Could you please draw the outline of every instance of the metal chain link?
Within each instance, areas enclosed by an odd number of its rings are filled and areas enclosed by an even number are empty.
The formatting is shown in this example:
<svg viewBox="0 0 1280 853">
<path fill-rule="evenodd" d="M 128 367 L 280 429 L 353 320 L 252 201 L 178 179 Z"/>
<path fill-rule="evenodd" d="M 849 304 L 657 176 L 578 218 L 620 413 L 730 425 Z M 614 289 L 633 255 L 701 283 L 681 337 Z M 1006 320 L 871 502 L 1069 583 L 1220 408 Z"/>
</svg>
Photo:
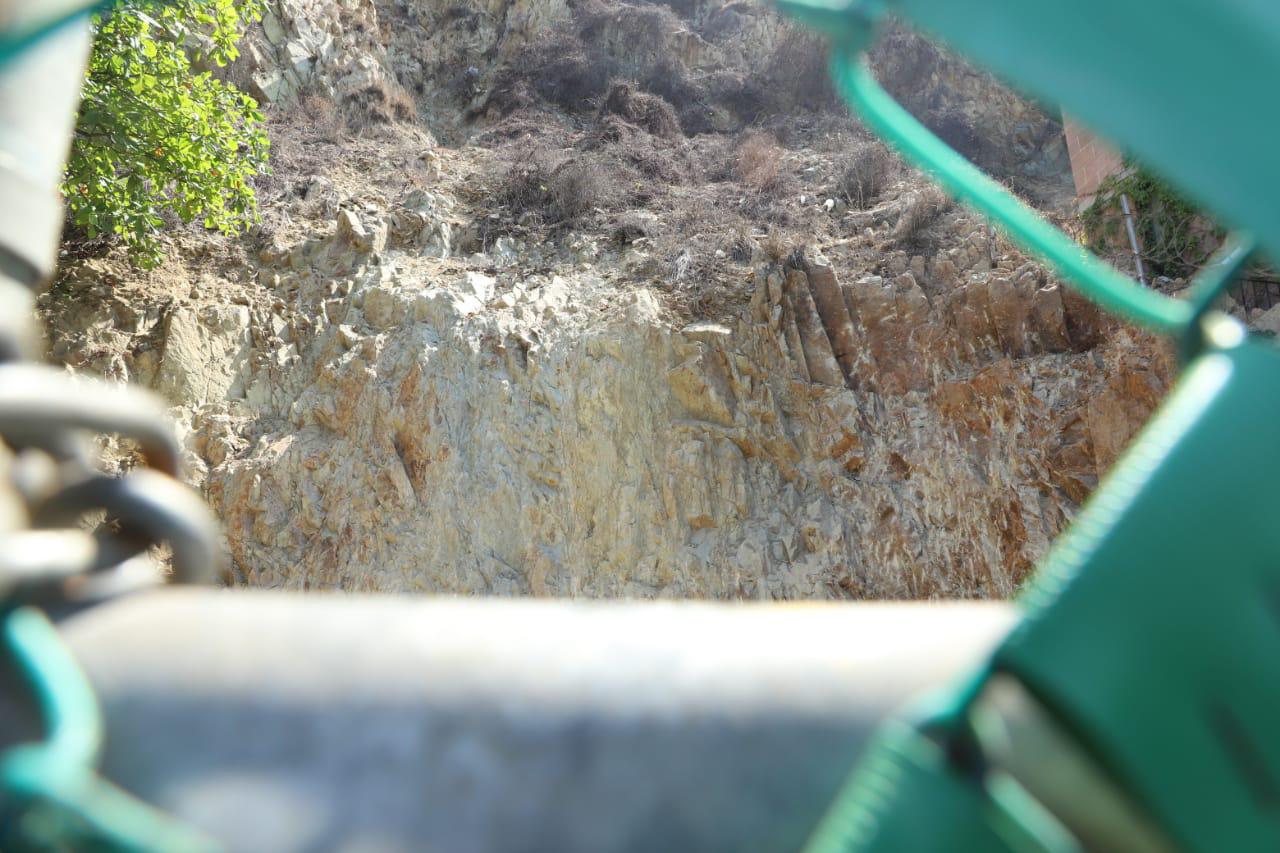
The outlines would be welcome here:
<svg viewBox="0 0 1280 853">
<path fill-rule="evenodd" d="M 165 580 L 148 549 L 162 544 L 171 549 L 172 581 L 201 584 L 213 580 L 220 560 L 216 525 L 200 498 L 179 480 L 181 455 L 159 402 L 144 392 L 78 379 L 58 369 L 16 360 L 33 336 L 34 316 L 29 311 L 0 316 L 0 644 L 40 723 L 42 741 L 5 745 L 0 754 L 0 850 L 209 850 L 215 845 L 99 778 L 95 771 L 101 750 L 103 723 L 92 689 L 43 609 L 77 607 Z M 94 463 L 93 438 L 111 434 L 137 447 L 141 466 L 120 476 L 105 475 Z M 0 301 L 20 305 L 22 282 L 0 274 Z M 98 516 L 104 519 L 91 531 L 87 523 Z"/>
<path fill-rule="evenodd" d="M 105 725 L 94 692 L 46 613 L 83 607 L 109 596 L 162 582 L 166 577 L 148 550 L 162 545 L 170 549 L 173 581 L 206 582 L 214 577 L 219 554 L 215 522 L 198 497 L 179 481 L 181 454 L 159 401 L 142 391 L 112 387 L 36 363 L 35 290 L 52 274 L 62 213 L 57 194 L 90 37 L 88 15 L 114 6 L 114 0 L 0 0 L 0 233 L 0 683 L 17 687 L 0 692 L 0 850 L 208 850 L 209 841 L 106 782 L 97 773 Z M 138 449 L 139 465 L 121 476 L 110 476 L 99 468 L 93 441 L 106 434 Z"/>
</svg>

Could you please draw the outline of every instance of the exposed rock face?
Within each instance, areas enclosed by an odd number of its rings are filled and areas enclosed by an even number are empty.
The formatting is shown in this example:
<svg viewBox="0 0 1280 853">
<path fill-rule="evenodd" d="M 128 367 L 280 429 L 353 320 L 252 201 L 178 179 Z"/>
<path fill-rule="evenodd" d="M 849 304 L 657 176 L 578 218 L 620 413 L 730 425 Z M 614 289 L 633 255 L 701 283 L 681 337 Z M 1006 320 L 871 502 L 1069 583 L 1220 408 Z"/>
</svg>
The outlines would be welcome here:
<svg viewBox="0 0 1280 853">
<path fill-rule="evenodd" d="M 439 224 L 408 219 L 409 200 L 380 217 L 343 210 L 330 236 L 264 252 L 260 277 L 276 296 L 214 310 L 174 307 L 135 328 L 154 339 L 151 358 L 132 358 L 133 373 L 184 405 L 194 463 L 226 528 L 240 581 L 265 586 L 609 596 L 821 597 L 825 596 L 1008 595 L 1141 423 L 1163 390 L 1170 365 L 1150 342 L 1113 327 L 1015 254 L 991 260 L 986 229 L 960 212 L 949 214 L 958 242 L 927 260 L 891 251 L 885 275 L 844 275 L 814 251 L 773 262 L 761 258 L 741 309 L 719 322 L 673 322 L 661 293 L 642 287 L 624 291 L 586 271 L 564 277 L 519 272 L 494 276 L 421 250 L 439 235 Z"/>
<path fill-rule="evenodd" d="M 289 104 L 310 93 L 342 101 L 369 88 L 389 84 L 410 87 L 425 95 L 428 87 L 442 90 L 475 83 L 500 51 L 508 53 L 570 15 L 565 0 L 493 0 L 463 3 L 391 3 L 357 0 L 322 2 L 315 0 L 272 0 L 260 26 L 252 28 L 235 69 L 236 80 L 264 104 Z"/>
<path fill-rule="evenodd" d="M 950 145 L 986 169 L 1020 177 L 1034 186 L 1036 179 L 1062 174 L 1070 168 L 1060 121 L 1050 117 L 1006 87 L 997 85 L 990 75 L 977 69 L 910 31 L 892 25 L 872 52 L 872 61 L 882 83 L 901 102 Z"/>
<path fill-rule="evenodd" d="M 262 421 L 277 424 L 258 439 L 251 453 L 213 468 L 208 484 L 246 581 L 271 586 L 582 595 L 788 597 L 1008 594 L 1146 416 L 1164 387 L 1164 356 L 1120 331 L 1098 347 L 1100 317 L 1024 263 L 968 275 L 966 284 L 931 300 L 912 273 L 842 282 L 816 257 L 760 268 L 749 308 L 729 323 L 672 327 L 655 294 L 643 288 L 623 296 L 589 277 L 521 280 L 508 289 L 477 272 L 446 274 L 408 258 L 370 266 L 352 278 L 348 296 L 331 302 L 300 362 L 274 389 Z"/>
<path fill-rule="evenodd" d="M 802 252 L 775 251 L 757 222 L 715 251 L 683 252 L 673 271 L 658 257 L 654 235 L 717 225 L 717 206 L 762 204 L 724 176 L 715 196 L 693 178 L 669 178 L 669 208 L 638 199 L 626 230 L 589 217 L 536 230 L 539 212 L 526 210 L 507 231 L 474 178 L 486 152 L 441 148 L 419 127 L 384 126 L 384 136 L 343 139 L 341 169 L 316 156 L 285 162 L 268 229 L 231 246 L 199 234 L 173 247 L 171 266 L 144 277 L 108 260 L 73 266 L 41 307 L 54 329 L 55 357 L 76 368 L 147 385 L 170 398 L 183 431 L 193 475 L 224 522 L 238 582 L 275 587 L 552 595 L 778 598 L 1009 595 L 1155 406 L 1173 371 L 1167 354 L 1151 340 L 1110 323 L 965 211 L 947 204 L 916 175 L 898 172 L 875 207 L 854 210 L 837 198 L 838 161 L 812 148 L 790 150 L 781 165 L 797 182 L 766 207 L 811 242 Z M 483 82 L 505 52 L 568 12 L 555 3 L 530 0 L 441 8 L 346 0 L 331 5 L 280 0 L 237 71 L 280 104 L 315 90 L 339 100 L 385 85 L 441 80 L 450 62 L 496 50 L 474 77 Z M 751 6 L 699 8 L 666 36 L 682 39 L 681 63 L 706 69 L 732 60 L 734 39 L 769 40 L 777 27 Z M 653 151 L 672 158 L 707 151 L 675 134 Z M 415 42 L 429 18 L 444 27 Z"/>
<path fill-rule="evenodd" d="M 445 204 L 410 195 L 384 213 L 343 209 L 328 236 L 263 250 L 256 284 L 229 287 L 214 307 L 125 298 L 86 312 L 91 277 L 74 277 L 51 309 L 64 358 L 106 374 L 150 384 L 179 404 L 194 471 L 226 527 L 238 582 L 275 587 L 552 595 L 770 597 L 1008 595 L 1059 532 L 1163 394 L 1172 369 L 1167 354 L 1149 339 L 1118 328 L 1007 247 L 995 259 L 988 229 L 960 209 L 943 215 L 944 246 L 927 258 L 888 247 L 875 275 L 811 251 L 776 260 L 758 257 L 740 307 L 713 322 L 672 317 L 663 291 L 606 280 L 585 268 L 559 276 L 439 257 Z"/>
</svg>

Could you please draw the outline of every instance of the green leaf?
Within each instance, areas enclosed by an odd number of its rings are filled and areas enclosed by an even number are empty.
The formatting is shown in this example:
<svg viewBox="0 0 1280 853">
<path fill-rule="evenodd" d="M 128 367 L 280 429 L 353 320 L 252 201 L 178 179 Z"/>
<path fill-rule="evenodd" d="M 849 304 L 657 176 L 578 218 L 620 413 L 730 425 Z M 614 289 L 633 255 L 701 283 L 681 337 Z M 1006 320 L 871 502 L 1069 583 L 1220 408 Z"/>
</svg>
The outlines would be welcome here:
<svg viewBox="0 0 1280 853">
<path fill-rule="evenodd" d="M 262 16 L 263 0 L 179 0 L 143 13 L 143 0 L 126 0 L 110 18 L 99 20 L 76 135 L 64 183 L 69 220 L 82 237 L 115 234 L 140 266 L 152 266 L 162 260 L 158 239 L 164 211 L 230 235 L 256 221 L 256 203 L 251 186 L 243 179 L 267 168 L 268 142 L 258 105 L 230 85 L 194 68 L 185 46 L 187 33 L 200 32 L 214 45 L 206 59 L 220 65 L 234 57 L 244 26 Z"/>
</svg>

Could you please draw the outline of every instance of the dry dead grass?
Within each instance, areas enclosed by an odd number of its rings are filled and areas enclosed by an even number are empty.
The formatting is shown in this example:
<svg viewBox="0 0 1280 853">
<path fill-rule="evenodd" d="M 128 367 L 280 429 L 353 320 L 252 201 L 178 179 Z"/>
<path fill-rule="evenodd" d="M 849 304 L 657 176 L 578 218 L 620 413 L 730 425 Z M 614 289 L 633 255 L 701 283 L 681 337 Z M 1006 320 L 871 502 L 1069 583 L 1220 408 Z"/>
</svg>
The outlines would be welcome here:
<svg viewBox="0 0 1280 853">
<path fill-rule="evenodd" d="M 682 133 L 735 132 L 765 114 L 770 80 L 745 68 L 692 69 L 662 50 L 673 34 L 690 27 L 669 5 L 658 3 L 623 3 L 612 0 L 579 0 L 573 7 L 573 18 L 559 29 L 533 40 L 498 71 L 484 105 L 469 114 L 469 119 L 505 117 L 519 111 L 550 104 L 574 115 L 601 108 L 609 94 L 609 82 L 620 76 L 631 80 L 634 94 L 660 97 L 670 108 L 638 118 L 627 115 L 628 121 L 642 121 L 654 135 L 670 136 L 675 127 Z M 653 58 L 617 57 L 617 45 L 654 45 Z M 797 57 L 778 55 L 779 70 Z M 461 87 L 464 101 L 473 96 L 471 85 Z M 798 88 L 808 84 L 796 81 L 790 85 Z M 793 104 L 787 102 L 784 111 L 791 112 Z"/>
<path fill-rule="evenodd" d="M 584 156 L 566 163 L 553 173 L 550 188 L 551 209 L 561 221 L 575 221 L 595 210 L 611 207 L 620 198 L 616 177 L 606 164 L 596 157 Z"/>
<path fill-rule="evenodd" d="M 772 263 L 779 263 L 786 257 L 792 253 L 794 249 L 793 242 L 785 235 L 778 230 L 770 228 L 760 246 L 763 257 Z"/>
<path fill-rule="evenodd" d="M 528 211 L 541 213 L 546 203 L 552 171 L 538 151 L 526 158 L 512 164 L 498 182 L 492 194 L 494 201 L 499 205 L 510 209 L 518 214 Z"/>
<path fill-rule="evenodd" d="M 396 82 L 384 79 L 361 90 L 347 94 L 338 102 L 328 95 L 315 89 L 303 90 L 290 113 L 293 118 L 303 117 L 301 124 L 308 125 L 317 137 L 335 144 L 341 143 L 349 134 L 359 136 L 375 128 L 396 124 L 409 124 L 417 118 L 417 107 L 411 96 Z"/>
<path fill-rule="evenodd" d="M 361 90 L 346 95 L 342 100 L 340 110 L 347 127 L 351 132 L 359 134 L 377 126 L 411 121 L 417 116 L 417 110 L 414 101 L 398 83 L 383 79 Z"/>
<path fill-rule="evenodd" d="M 893 229 L 890 239 L 895 245 L 917 248 L 923 247 L 927 230 L 941 215 L 952 208 L 953 200 L 939 188 L 931 184 L 914 194 L 903 210 Z"/>
<path fill-rule="evenodd" d="M 683 136 L 679 121 L 671 105 L 660 96 L 639 91 L 633 83 L 618 81 L 611 85 L 601 107 L 601 115 L 610 114 L 618 116 L 641 127 L 654 136 L 666 139 L 675 139 Z"/>
<path fill-rule="evenodd" d="M 783 158 L 784 152 L 771 135 L 757 130 L 746 134 L 738 145 L 735 155 L 735 167 L 736 175 L 743 185 L 757 194 L 776 195 L 782 192 L 788 184 Z"/>
<path fill-rule="evenodd" d="M 865 209 L 875 202 L 892 181 L 897 171 L 897 161 L 885 146 L 876 141 L 853 147 L 845 157 L 837 188 L 848 204 L 855 209 Z"/>
<path fill-rule="evenodd" d="M 616 33 L 624 40 L 657 46 L 663 44 L 669 35 L 683 29 L 682 21 L 670 7 L 654 3 L 615 3 L 604 0 L 580 0 L 573 14 L 579 37 L 585 42 L 593 42 L 606 32 Z"/>
<path fill-rule="evenodd" d="M 616 63 L 598 49 L 585 44 L 575 33 L 553 32 L 537 38 L 519 52 L 512 61 L 500 70 L 482 112 L 505 116 L 533 106 L 540 100 L 571 113 L 593 109 L 616 72 Z"/>
<path fill-rule="evenodd" d="M 296 113 L 306 117 L 306 121 L 317 136 L 331 143 L 340 143 L 345 135 L 346 127 L 335 103 L 324 95 L 314 92 L 307 92 L 300 97 Z"/>
<path fill-rule="evenodd" d="M 618 173 L 607 160 L 592 152 L 566 158 L 546 150 L 535 149 L 509 166 L 492 190 L 492 197 L 517 222 L 535 222 L 552 226 L 565 226 L 578 224 L 593 212 L 617 207 L 625 199 Z M 500 231 L 503 223 L 497 222 L 496 226 Z"/>
</svg>

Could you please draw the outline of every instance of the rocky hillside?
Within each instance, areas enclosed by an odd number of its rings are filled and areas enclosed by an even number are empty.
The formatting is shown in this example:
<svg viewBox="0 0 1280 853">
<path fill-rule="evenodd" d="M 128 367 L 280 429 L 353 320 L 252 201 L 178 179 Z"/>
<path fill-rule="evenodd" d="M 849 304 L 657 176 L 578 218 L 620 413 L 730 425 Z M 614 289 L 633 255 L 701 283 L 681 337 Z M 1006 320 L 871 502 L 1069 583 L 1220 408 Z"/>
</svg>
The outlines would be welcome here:
<svg viewBox="0 0 1280 853">
<path fill-rule="evenodd" d="M 818 44 L 752 2 L 644 4 L 510 0 L 443 5 L 418 0 L 281 0 L 251 38 L 235 78 L 271 105 L 274 171 L 260 182 L 263 225 L 240 240 L 174 231 L 164 267 L 141 273 L 116 254 L 70 257 L 43 306 L 54 358 L 74 368 L 153 387 L 173 402 L 196 481 L 225 523 L 235 583 L 296 588 L 553 595 L 760 598 L 1006 596 L 1016 587 L 1166 390 L 1169 356 L 1149 339 L 1113 324 L 884 150 L 834 105 Z M 874 57 L 881 79 L 940 133 L 1050 211 L 1070 193 L 1059 125 L 1011 93 L 912 34 L 894 30 Z M 130 448 L 110 448 L 127 465 Z"/>
</svg>

